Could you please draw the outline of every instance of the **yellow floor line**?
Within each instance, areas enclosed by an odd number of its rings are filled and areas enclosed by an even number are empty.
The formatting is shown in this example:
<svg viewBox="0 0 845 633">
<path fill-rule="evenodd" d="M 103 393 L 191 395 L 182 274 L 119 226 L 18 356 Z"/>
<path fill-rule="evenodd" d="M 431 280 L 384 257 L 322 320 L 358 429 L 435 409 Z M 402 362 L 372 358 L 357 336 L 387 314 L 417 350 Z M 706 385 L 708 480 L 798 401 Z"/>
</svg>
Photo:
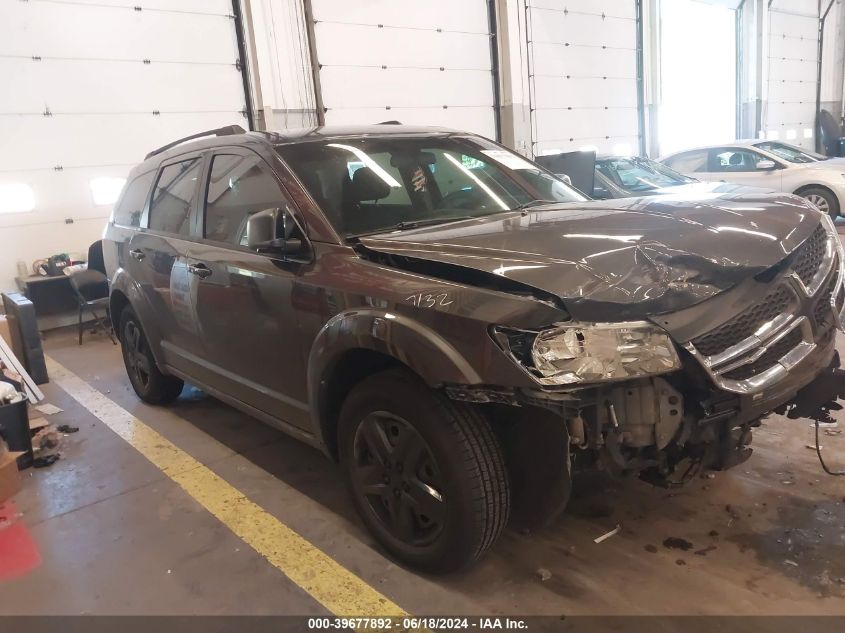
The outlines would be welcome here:
<svg viewBox="0 0 845 633">
<path fill-rule="evenodd" d="M 235 534 L 332 613 L 341 616 L 402 616 L 406 614 L 401 608 L 248 498 L 242 493 L 185 452 L 50 357 L 46 359 L 51 380 L 118 435 L 136 449 Z"/>
</svg>

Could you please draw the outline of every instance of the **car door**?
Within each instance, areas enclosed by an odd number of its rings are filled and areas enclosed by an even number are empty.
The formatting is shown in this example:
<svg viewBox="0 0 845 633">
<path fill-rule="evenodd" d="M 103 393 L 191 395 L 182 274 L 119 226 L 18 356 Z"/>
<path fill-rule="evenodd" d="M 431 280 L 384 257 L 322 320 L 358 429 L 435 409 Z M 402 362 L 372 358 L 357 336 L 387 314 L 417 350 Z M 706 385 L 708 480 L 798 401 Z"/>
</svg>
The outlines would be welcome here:
<svg viewBox="0 0 845 633">
<path fill-rule="evenodd" d="M 137 309 L 145 313 L 140 316 L 152 340 L 160 342 L 161 360 L 169 366 L 193 376 L 197 366 L 196 359 L 202 352 L 202 344 L 197 332 L 193 301 L 197 281 L 188 273 L 188 257 L 195 221 L 204 164 L 202 153 L 184 155 L 166 162 L 159 167 L 151 195 L 138 229 L 129 241 L 127 264 L 130 276 L 139 283 L 145 301 Z"/>
<path fill-rule="evenodd" d="M 201 238 L 192 250 L 189 265 L 198 277 L 195 305 L 197 324 L 204 345 L 204 359 L 209 373 L 208 386 L 276 418 L 301 428 L 309 428 L 304 344 L 300 333 L 296 310 L 297 281 L 308 265 L 298 262 L 282 261 L 277 257 L 247 249 L 247 218 L 257 212 L 272 208 L 293 210 L 293 205 L 268 165 L 260 156 L 248 149 L 227 148 L 216 151 L 211 158 L 200 217 Z"/>
<path fill-rule="evenodd" d="M 781 191 L 782 173 L 782 165 L 766 156 L 749 148 L 731 147 L 711 148 L 708 152 L 708 171 L 704 176 L 706 180 L 734 183 L 768 188 Z M 757 164 L 762 161 L 770 161 L 776 164 L 774 169 L 760 169 Z"/>
</svg>

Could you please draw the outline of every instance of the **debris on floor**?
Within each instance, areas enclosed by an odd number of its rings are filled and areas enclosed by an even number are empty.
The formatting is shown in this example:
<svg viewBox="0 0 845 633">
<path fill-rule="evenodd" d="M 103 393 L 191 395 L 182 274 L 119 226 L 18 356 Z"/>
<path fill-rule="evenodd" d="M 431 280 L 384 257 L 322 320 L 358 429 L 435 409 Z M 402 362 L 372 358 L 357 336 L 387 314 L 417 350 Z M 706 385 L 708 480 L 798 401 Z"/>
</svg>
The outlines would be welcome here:
<svg viewBox="0 0 845 633">
<path fill-rule="evenodd" d="M 33 467 L 38 469 L 48 467 L 52 465 L 60 459 L 60 455 L 56 453 L 48 455 L 36 457 L 33 461 Z"/>
<path fill-rule="evenodd" d="M 35 405 L 33 408 L 45 415 L 52 415 L 63 412 L 63 409 L 60 408 L 48 403 L 43 403 L 45 404 Z"/>
<path fill-rule="evenodd" d="M 693 543 L 685 539 L 676 537 L 667 537 L 663 542 L 663 546 L 668 549 L 679 549 L 683 551 L 688 551 L 694 547 Z"/>
<path fill-rule="evenodd" d="M 547 581 L 552 578 L 552 573 L 547 569 L 542 567 L 537 569 L 536 573 L 539 579 L 543 582 Z"/>
<path fill-rule="evenodd" d="M 614 529 L 594 539 L 594 543 L 599 544 L 617 534 L 622 530 L 621 525 L 617 525 Z"/>
<path fill-rule="evenodd" d="M 62 424 L 57 427 L 58 433 L 71 434 L 79 432 L 79 427 L 72 426 L 67 424 Z"/>
</svg>

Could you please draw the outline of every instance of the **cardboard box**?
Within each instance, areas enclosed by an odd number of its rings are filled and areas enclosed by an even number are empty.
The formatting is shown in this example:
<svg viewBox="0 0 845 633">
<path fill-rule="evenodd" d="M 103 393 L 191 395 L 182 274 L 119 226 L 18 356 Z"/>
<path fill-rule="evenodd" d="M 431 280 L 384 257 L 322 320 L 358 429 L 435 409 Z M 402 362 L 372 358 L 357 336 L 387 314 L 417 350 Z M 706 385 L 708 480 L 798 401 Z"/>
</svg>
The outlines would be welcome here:
<svg viewBox="0 0 845 633">
<path fill-rule="evenodd" d="M 10 348 L 12 348 L 12 342 L 11 331 L 9 323 L 5 313 L 0 316 L 0 337 L 2 337 Z"/>
<path fill-rule="evenodd" d="M 4 503 L 17 493 L 20 489 L 21 483 L 17 462 L 17 458 L 24 454 L 20 452 L 4 452 L 0 457 L 0 504 Z"/>
</svg>

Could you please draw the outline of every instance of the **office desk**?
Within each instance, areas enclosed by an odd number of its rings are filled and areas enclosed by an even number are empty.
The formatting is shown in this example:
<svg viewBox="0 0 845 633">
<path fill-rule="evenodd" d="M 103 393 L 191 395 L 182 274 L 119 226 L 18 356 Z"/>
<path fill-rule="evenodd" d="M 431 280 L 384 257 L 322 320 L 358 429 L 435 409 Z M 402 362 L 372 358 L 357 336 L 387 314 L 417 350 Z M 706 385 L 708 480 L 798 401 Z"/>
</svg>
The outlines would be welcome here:
<svg viewBox="0 0 845 633">
<path fill-rule="evenodd" d="M 78 301 L 70 283 L 70 278 L 64 274 L 59 276 L 49 277 L 35 275 L 26 277 L 17 277 L 16 281 L 20 289 L 34 305 L 37 317 L 61 314 L 77 311 Z"/>
</svg>

